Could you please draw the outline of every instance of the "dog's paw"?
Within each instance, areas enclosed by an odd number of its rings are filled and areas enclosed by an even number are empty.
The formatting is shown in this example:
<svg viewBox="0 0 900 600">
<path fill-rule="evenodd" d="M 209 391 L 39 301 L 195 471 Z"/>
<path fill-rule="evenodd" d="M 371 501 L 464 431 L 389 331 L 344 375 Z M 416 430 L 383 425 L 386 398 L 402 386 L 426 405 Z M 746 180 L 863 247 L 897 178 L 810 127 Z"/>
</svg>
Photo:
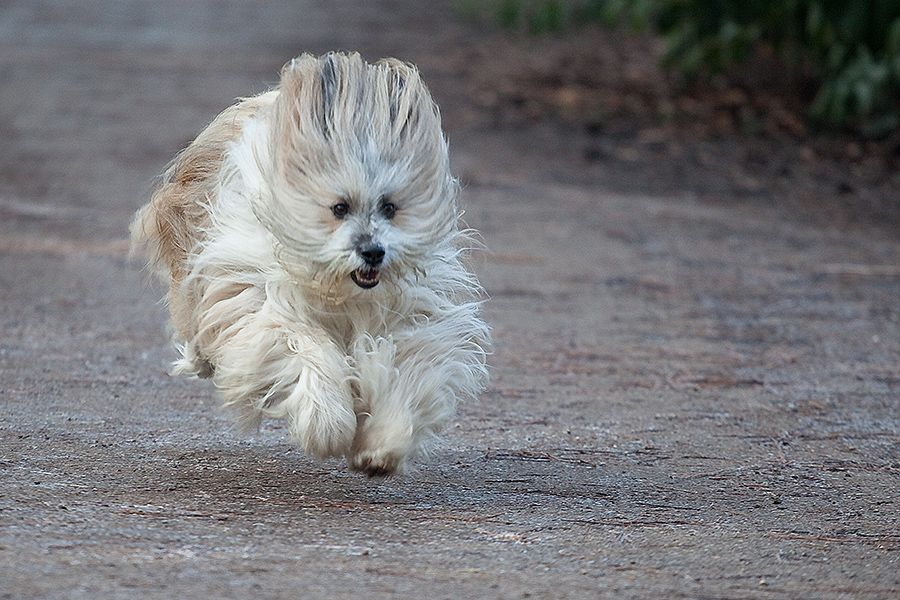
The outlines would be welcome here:
<svg viewBox="0 0 900 600">
<path fill-rule="evenodd" d="M 288 415 L 289 427 L 293 437 L 299 442 L 306 452 L 320 458 L 338 457 L 344 454 L 350 446 L 354 437 L 355 415 L 349 410 L 337 404 L 327 407 L 310 403 L 296 408 Z"/>
<path fill-rule="evenodd" d="M 403 472 L 405 465 L 404 456 L 396 451 L 382 450 L 363 450 L 348 457 L 348 463 L 351 470 L 357 472 L 363 473 L 370 477 L 387 477 Z"/>
</svg>

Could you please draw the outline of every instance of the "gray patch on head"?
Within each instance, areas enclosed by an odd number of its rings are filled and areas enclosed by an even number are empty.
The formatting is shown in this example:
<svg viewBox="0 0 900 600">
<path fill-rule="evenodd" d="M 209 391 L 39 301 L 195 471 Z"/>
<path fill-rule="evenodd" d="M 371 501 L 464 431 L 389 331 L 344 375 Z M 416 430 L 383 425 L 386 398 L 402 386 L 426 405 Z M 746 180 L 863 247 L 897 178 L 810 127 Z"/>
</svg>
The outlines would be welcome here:
<svg viewBox="0 0 900 600">
<path fill-rule="evenodd" d="M 390 123 L 393 125 L 396 121 L 398 116 L 399 110 L 400 97 L 402 94 L 405 84 L 405 79 L 400 73 L 396 73 L 396 86 L 394 92 L 391 96 L 389 108 L 390 114 L 389 113 Z"/>
<path fill-rule="evenodd" d="M 334 99 L 336 91 L 336 74 L 333 56 L 329 55 L 325 59 L 324 63 L 321 70 L 322 108 L 323 111 L 322 122 L 323 131 L 326 138 L 330 135 L 330 116 L 333 110 Z"/>
</svg>

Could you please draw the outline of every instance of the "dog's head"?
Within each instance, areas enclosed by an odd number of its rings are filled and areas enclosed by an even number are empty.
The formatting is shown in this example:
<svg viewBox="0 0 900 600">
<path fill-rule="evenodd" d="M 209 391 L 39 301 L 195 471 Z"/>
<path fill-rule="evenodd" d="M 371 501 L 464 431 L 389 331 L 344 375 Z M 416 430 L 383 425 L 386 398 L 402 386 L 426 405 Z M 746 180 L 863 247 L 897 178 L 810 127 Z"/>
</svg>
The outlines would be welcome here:
<svg viewBox="0 0 900 600">
<path fill-rule="evenodd" d="M 389 58 L 370 65 L 357 55 L 331 54 L 316 58 L 307 54 L 290 62 L 283 68 L 278 96 L 268 115 L 260 115 L 267 120 L 270 192 L 256 212 L 280 242 L 282 259 L 304 270 L 310 282 L 316 283 L 325 293 L 343 296 L 373 288 L 386 279 L 399 280 L 414 276 L 428 256 L 457 231 L 456 182 L 450 174 L 447 145 L 441 129 L 438 109 L 414 67 Z"/>
</svg>

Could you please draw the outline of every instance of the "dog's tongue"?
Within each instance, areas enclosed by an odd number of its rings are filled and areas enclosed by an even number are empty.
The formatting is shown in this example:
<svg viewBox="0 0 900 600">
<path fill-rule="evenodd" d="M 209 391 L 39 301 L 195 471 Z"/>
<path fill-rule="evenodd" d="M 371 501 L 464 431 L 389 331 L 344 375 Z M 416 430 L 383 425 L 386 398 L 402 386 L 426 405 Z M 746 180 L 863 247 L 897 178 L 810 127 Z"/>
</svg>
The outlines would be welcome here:
<svg viewBox="0 0 900 600">
<path fill-rule="evenodd" d="M 371 288 L 377 285 L 379 281 L 378 277 L 380 272 L 376 269 L 361 268 L 351 273 L 351 279 L 360 287 L 366 289 Z"/>
</svg>

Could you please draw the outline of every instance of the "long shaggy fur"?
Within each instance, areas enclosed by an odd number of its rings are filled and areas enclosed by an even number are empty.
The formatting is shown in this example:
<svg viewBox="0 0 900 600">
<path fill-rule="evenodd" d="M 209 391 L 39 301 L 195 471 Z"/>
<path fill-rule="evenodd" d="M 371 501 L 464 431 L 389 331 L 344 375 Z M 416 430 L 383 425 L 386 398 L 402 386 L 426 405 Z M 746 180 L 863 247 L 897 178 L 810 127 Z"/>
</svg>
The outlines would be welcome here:
<svg viewBox="0 0 900 600">
<path fill-rule="evenodd" d="M 409 459 L 422 453 L 454 413 L 458 398 L 477 395 L 485 385 L 489 332 L 480 317 L 483 289 L 461 260 L 471 241 L 459 227 L 456 180 L 450 175 L 447 148 L 437 109 L 415 68 L 393 59 L 369 65 L 357 55 L 331 54 L 320 57 L 304 55 L 284 66 L 279 87 L 226 109 L 176 158 L 150 202 L 138 212 L 132 226 L 132 239 L 167 283 L 171 319 L 182 354 L 174 371 L 212 378 L 245 427 L 257 427 L 263 415 L 284 418 L 304 450 L 319 457 L 346 456 L 351 468 L 372 475 L 387 475 L 405 468 Z"/>
</svg>

